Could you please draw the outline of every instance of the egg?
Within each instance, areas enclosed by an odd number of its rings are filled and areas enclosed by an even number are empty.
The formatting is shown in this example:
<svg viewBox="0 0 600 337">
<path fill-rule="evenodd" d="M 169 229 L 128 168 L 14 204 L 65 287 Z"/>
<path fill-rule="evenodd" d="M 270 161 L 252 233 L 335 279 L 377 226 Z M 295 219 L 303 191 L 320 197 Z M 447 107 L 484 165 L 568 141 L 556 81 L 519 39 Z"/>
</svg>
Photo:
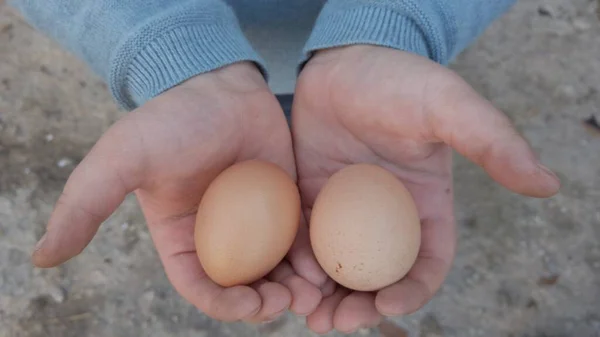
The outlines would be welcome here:
<svg viewBox="0 0 600 337">
<path fill-rule="evenodd" d="M 249 284 L 263 277 L 276 267 L 286 255 L 295 238 L 300 221 L 300 196 L 296 183 L 283 169 L 272 163 L 255 160 L 250 160 L 233 165 L 217 176 L 207 189 L 201 200 L 197 213 L 194 236 L 198 258 L 207 275 L 216 283 L 224 287 Z"/>
<path fill-rule="evenodd" d="M 313 250 L 318 262 L 326 273 L 339 284 L 347 288 L 358 291 L 374 291 L 379 290 L 400 280 L 407 274 L 415 262 L 419 252 L 421 237 L 420 220 L 416 205 L 411 195 L 404 185 L 392 174 L 379 166 L 368 164 L 358 164 L 345 167 L 331 176 L 317 196 L 313 206 L 310 221 L 310 237 Z"/>
</svg>

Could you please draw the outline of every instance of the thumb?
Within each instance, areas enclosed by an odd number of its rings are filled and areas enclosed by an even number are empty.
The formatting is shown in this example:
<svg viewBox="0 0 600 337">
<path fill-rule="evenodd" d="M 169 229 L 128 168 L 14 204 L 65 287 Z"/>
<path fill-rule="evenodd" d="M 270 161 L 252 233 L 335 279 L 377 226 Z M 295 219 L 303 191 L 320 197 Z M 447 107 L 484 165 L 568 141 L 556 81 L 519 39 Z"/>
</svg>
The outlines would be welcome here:
<svg viewBox="0 0 600 337">
<path fill-rule="evenodd" d="M 436 137 L 448 144 L 458 152 L 483 168 L 496 181 L 513 192 L 534 197 L 549 197 L 557 193 L 560 187 L 560 183 L 558 177 L 539 162 L 528 143 L 518 132 L 507 117 L 495 108 L 492 104 L 477 93 L 466 83 L 458 77 L 452 84 L 439 88 L 432 88 L 440 99 L 431 101 L 427 108 L 431 126 Z"/>
<path fill-rule="evenodd" d="M 89 243 L 97 231 L 101 223 L 107 219 L 123 201 L 126 196 L 138 186 L 141 175 L 140 147 L 135 148 L 131 132 L 127 133 L 121 125 L 117 124 L 107 131 L 72 173 L 67 182 L 62 193 L 57 202 L 48 223 L 46 232 L 37 244 L 32 257 L 34 265 L 44 268 L 56 266 L 79 254 Z"/>
</svg>

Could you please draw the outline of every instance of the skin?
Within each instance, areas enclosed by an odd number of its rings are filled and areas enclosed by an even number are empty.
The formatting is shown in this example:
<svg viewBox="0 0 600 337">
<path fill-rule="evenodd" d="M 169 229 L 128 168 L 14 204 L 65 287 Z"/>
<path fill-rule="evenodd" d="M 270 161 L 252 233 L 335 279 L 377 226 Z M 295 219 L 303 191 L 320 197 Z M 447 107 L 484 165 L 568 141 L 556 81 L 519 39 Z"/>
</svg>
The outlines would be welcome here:
<svg viewBox="0 0 600 337">
<path fill-rule="evenodd" d="M 514 192 L 533 197 L 549 197 L 559 190 L 559 181 L 549 170 L 540 165 L 527 143 L 511 125 L 507 118 L 453 72 L 422 57 L 381 47 L 359 45 L 317 52 L 302 72 L 297 85 L 291 133 L 278 103 L 256 68 L 248 63 L 235 64 L 196 77 L 158 96 L 113 125 L 102 137 L 70 176 L 48 224 L 47 231 L 33 254 L 33 263 L 39 267 L 54 267 L 78 255 L 92 239 L 101 223 L 113 213 L 129 192 L 136 194 L 166 273 L 173 285 L 182 296 L 212 318 L 224 321 L 264 322 L 274 319 L 287 309 L 306 317 L 309 328 L 318 333 L 325 333 L 333 329 L 346 332 L 378 324 L 384 316 L 403 315 L 417 310 L 430 300 L 442 283 L 454 259 L 455 243 L 451 154 L 452 148 L 482 167 L 498 182 Z M 310 210 L 317 194 L 330 175 L 349 164 L 366 162 L 380 165 L 394 173 L 411 191 L 421 214 L 422 242 L 418 260 L 406 278 L 375 293 L 354 292 L 335 285 L 318 266 L 310 247 L 307 224 L 303 223 L 289 255 L 270 275 L 252 285 L 224 288 L 218 286 L 207 277 L 197 259 L 193 239 L 193 230 L 196 208 L 208 184 L 222 171 L 234 163 L 249 159 L 261 159 L 276 163 L 297 179 L 302 194 L 305 219 L 310 219 Z"/>
<path fill-rule="evenodd" d="M 208 278 L 201 267 L 195 251 L 194 228 L 197 206 L 210 182 L 223 170 L 236 162 L 252 159 L 271 161 L 283 168 L 296 180 L 296 173 L 290 131 L 281 108 L 254 64 L 238 63 L 194 78 L 158 96 L 113 125 L 101 138 L 71 174 L 51 216 L 45 233 L 32 256 L 35 266 L 46 268 L 57 266 L 79 254 L 92 239 L 101 223 L 111 215 L 129 193 L 135 192 L 169 281 L 182 296 L 212 318 L 224 321 L 264 322 L 274 319 L 288 309 L 299 315 L 306 315 L 314 310 L 322 298 L 321 287 L 328 296 L 334 287 L 314 259 L 304 223 L 287 258 L 266 277 L 249 286 L 220 287 Z"/>
<path fill-rule="evenodd" d="M 309 220 L 311 207 L 318 193 L 329 177 L 344 166 L 357 163 L 373 163 L 388 169 L 404 183 L 414 197 L 421 218 L 422 240 L 418 259 L 407 276 L 395 284 L 373 293 L 355 292 L 339 287 L 333 295 L 323 299 L 317 310 L 307 317 L 307 325 L 317 333 L 326 333 L 333 329 L 346 332 L 377 325 L 383 317 L 405 315 L 416 311 L 429 301 L 440 287 L 449 271 L 455 252 L 455 221 L 453 205 L 452 150 L 456 151 L 483 168 L 496 181 L 513 192 L 532 197 L 550 197 L 559 190 L 559 181 L 555 175 L 539 163 L 527 142 L 516 131 L 506 116 L 473 90 L 464 80 L 448 69 L 420 56 L 383 47 L 358 45 L 317 52 L 303 70 L 298 81 L 293 109 L 293 138 L 305 215 Z"/>
</svg>

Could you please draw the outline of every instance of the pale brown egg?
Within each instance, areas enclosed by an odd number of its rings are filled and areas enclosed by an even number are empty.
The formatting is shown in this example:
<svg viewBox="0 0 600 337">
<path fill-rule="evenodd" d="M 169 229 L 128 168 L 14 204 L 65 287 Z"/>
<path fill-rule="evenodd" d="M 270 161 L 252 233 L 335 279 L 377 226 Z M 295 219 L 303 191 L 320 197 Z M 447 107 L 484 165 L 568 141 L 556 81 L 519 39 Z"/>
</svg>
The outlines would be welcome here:
<svg viewBox="0 0 600 337">
<path fill-rule="evenodd" d="M 195 239 L 197 254 L 201 264 L 209 277 L 216 283 L 225 287 L 249 284 L 265 276 L 285 257 L 295 238 L 300 220 L 300 196 L 295 182 L 286 172 L 276 165 L 266 162 L 253 160 L 236 164 L 225 170 L 210 184 L 201 201 L 196 218 Z"/>
<path fill-rule="evenodd" d="M 338 283 L 347 288 L 360 291 L 373 291 L 381 289 L 402 279 L 408 272 L 415 262 L 419 251 L 421 238 L 420 218 L 412 196 L 402 183 L 393 174 L 378 166 L 367 164 L 350 165 L 331 176 L 318 195 L 313 207 L 310 220 L 310 235 L 312 247 L 319 263 L 327 274 Z"/>
</svg>

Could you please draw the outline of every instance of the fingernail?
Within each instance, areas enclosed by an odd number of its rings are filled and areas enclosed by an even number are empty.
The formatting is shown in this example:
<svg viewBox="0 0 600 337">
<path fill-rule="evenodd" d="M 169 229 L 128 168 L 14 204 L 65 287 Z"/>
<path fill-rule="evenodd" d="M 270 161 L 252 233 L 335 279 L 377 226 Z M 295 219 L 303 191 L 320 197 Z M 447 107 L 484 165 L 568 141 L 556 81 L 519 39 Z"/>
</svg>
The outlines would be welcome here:
<svg viewBox="0 0 600 337">
<path fill-rule="evenodd" d="M 547 175 L 553 178 L 554 180 L 559 181 L 559 179 L 557 175 L 552 171 L 548 168 L 542 164 L 538 164 L 538 167 Z"/>
<path fill-rule="evenodd" d="M 549 177 L 553 179 L 556 186 L 552 186 L 552 189 L 556 189 L 560 188 L 560 178 L 553 172 L 548 168 L 545 166 L 541 164 L 538 164 L 538 166 L 542 172 L 543 172 Z"/>
<path fill-rule="evenodd" d="M 38 251 L 43 245 L 45 241 L 47 238 L 47 233 L 45 233 L 36 244 L 34 248 L 34 252 Z"/>
</svg>

